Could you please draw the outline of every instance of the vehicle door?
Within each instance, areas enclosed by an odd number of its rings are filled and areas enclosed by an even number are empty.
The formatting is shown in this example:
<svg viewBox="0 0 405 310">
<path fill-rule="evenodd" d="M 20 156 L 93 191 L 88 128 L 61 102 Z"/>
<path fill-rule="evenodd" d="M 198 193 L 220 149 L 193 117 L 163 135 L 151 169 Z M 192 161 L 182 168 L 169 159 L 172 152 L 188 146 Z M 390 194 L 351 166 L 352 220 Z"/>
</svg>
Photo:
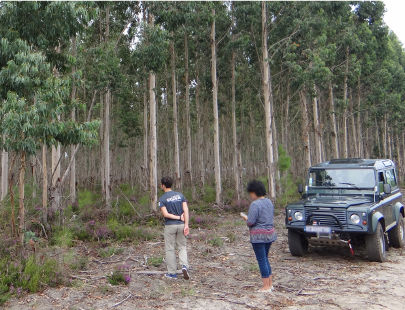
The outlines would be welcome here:
<svg viewBox="0 0 405 310">
<path fill-rule="evenodd" d="M 386 195 L 385 199 L 387 202 L 385 206 L 383 206 L 384 210 L 384 214 L 386 226 L 388 229 L 390 225 L 394 225 L 396 221 L 395 218 L 394 207 L 396 203 L 400 200 L 400 197 L 396 198 L 393 198 L 398 194 L 399 190 L 399 189 L 396 178 L 395 170 L 394 168 L 390 168 L 386 170 L 385 171 L 385 183 L 390 185 L 391 187 L 391 194 Z"/>
</svg>

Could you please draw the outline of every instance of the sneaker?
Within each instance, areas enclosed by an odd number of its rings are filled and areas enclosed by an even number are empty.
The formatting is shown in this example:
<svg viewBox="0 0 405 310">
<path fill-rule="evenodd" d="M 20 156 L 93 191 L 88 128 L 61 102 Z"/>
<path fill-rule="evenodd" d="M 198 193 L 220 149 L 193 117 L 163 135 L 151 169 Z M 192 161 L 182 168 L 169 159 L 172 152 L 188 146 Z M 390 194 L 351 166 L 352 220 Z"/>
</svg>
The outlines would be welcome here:
<svg viewBox="0 0 405 310">
<path fill-rule="evenodd" d="M 182 272 L 185 280 L 189 280 L 190 278 L 189 272 L 187 266 L 183 265 L 182 268 Z"/>
<path fill-rule="evenodd" d="M 170 274 L 168 273 L 164 275 L 166 276 L 164 277 L 175 280 L 178 279 L 177 275 L 175 274 Z"/>
</svg>

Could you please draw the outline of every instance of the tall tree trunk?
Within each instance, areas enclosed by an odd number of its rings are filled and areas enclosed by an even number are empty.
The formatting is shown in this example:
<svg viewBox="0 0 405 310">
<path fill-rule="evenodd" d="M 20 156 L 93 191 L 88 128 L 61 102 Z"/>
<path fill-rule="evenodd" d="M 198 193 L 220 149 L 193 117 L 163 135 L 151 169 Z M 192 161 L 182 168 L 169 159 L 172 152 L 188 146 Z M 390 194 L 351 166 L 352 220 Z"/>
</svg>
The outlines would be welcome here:
<svg viewBox="0 0 405 310">
<path fill-rule="evenodd" d="M 46 144 L 42 144 L 42 176 L 43 180 L 42 185 L 42 221 L 44 226 L 48 228 L 48 181 L 47 160 L 47 148 Z"/>
<path fill-rule="evenodd" d="M 383 123 L 383 157 L 386 158 L 388 153 L 388 149 L 387 142 L 388 141 L 387 136 L 387 116 L 388 115 L 384 114 Z"/>
<path fill-rule="evenodd" d="M 351 135 L 352 139 L 350 142 L 351 146 L 352 146 L 350 154 L 350 156 L 354 157 L 358 156 L 358 141 L 357 143 L 358 136 L 356 124 L 354 108 L 354 102 L 352 93 L 351 91 L 350 98 L 350 110 L 351 118 L 350 116 L 351 124 Z"/>
<path fill-rule="evenodd" d="M 189 186 L 191 186 L 192 192 L 192 199 L 195 200 L 195 187 L 193 183 L 192 159 L 192 148 L 191 127 L 190 104 L 189 81 L 189 63 L 188 65 L 189 60 L 188 39 L 188 35 L 189 34 L 185 33 L 184 38 L 184 48 L 185 52 L 184 56 L 185 66 L 185 95 L 186 117 L 186 127 L 187 149 L 187 158 L 186 167 L 187 173 L 189 177 Z"/>
<path fill-rule="evenodd" d="M 215 9 L 212 10 L 213 19 L 211 27 L 211 65 L 212 91 L 214 123 L 214 163 L 215 175 L 216 197 L 216 203 L 221 205 L 222 201 L 222 192 L 221 175 L 220 156 L 219 133 L 218 105 L 217 101 L 218 91 L 218 87 L 216 67 L 216 63 L 217 59 L 216 52 L 215 26 Z"/>
<path fill-rule="evenodd" d="M 200 172 L 200 178 L 201 186 L 204 187 L 205 185 L 205 175 L 204 152 L 204 129 L 201 118 L 202 116 L 202 111 L 200 101 L 200 90 L 199 71 L 198 65 L 196 65 L 196 85 L 195 94 L 196 110 L 197 118 L 198 152 L 198 165 Z"/>
<path fill-rule="evenodd" d="M 155 91 L 156 85 L 156 74 L 150 70 L 149 75 L 149 88 L 150 124 L 150 163 L 149 167 L 150 173 L 150 199 L 151 209 L 156 212 L 157 209 L 157 142 L 156 119 L 156 95 Z M 149 24 L 152 28 L 154 25 L 154 19 L 153 15 L 149 12 L 148 14 Z"/>
<path fill-rule="evenodd" d="M 171 67 L 172 89 L 173 113 L 173 128 L 174 148 L 174 152 L 175 174 L 175 179 L 176 187 L 181 188 L 182 182 L 181 178 L 180 165 L 180 149 L 179 144 L 178 123 L 177 100 L 176 74 L 175 53 L 175 49 L 173 40 L 170 44 L 171 58 Z"/>
<path fill-rule="evenodd" d="M 358 87 L 357 92 L 358 90 L 357 99 L 358 99 L 357 106 L 357 137 L 358 145 L 357 150 L 358 148 L 358 152 L 357 156 L 361 159 L 364 155 L 363 146 L 363 139 L 362 126 L 361 121 L 362 123 L 361 114 L 361 91 L 360 76 L 359 74 L 358 81 Z"/>
<path fill-rule="evenodd" d="M 240 173 L 238 165 L 238 158 L 239 154 L 237 136 L 236 112 L 236 79 L 235 74 L 236 58 L 236 54 L 234 50 L 232 51 L 231 66 L 231 103 L 232 125 L 233 159 L 233 171 L 235 186 L 236 195 L 238 200 L 240 199 Z M 232 22 L 233 28 L 235 25 L 234 16 L 232 14 Z M 233 30 L 232 37 L 232 41 L 235 42 L 235 35 Z M 233 2 L 232 4 L 232 12 L 233 10 Z"/>
<path fill-rule="evenodd" d="M 101 190 L 104 196 L 105 190 L 105 168 L 104 170 L 105 164 L 104 143 L 104 128 L 105 124 L 104 119 L 105 108 L 104 107 L 105 103 L 104 96 L 103 92 L 100 92 L 100 118 L 102 121 L 100 125 L 99 132 L 100 142 L 100 146 L 99 150 L 100 154 L 100 176 Z"/>
<path fill-rule="evenodd" d="M 104 153 L 104 180 L 105 184 L 104 189 L 104 199 L 106 208 L 108 211 L 111 207 L 111 186 L 110 182 L 111 178 L 111 173 L 110 150 L 110 116 L 111 96 L 111 92 L 108 88 L 105 94 L 104 115 L 103 151 Z"/>
<path fill-rule="evenodd" d="M 265 115 L 266 137 L 267 172 L 269 191 L 269 195 L 273 200 L 276 196 L 276 190 L 275 177 L 273 140 L 272 125 L 273 120 L 272 111 L 272 104 L 273 98 L 271 80 L 271 74 L 268 59 L 267 36 L 267 21 L 266 2 L 262 2 L 262 76 L 262 81 Z"/>
<path fill-rule="evenodd" d="M 8 190 L 8 152 L 4 150 L 2 150 L 1 157 L 1 182 L 1 196 L 0 200 L 3 201 L 5 198 L 7 194 Z"/>
<path fill-rule="evenodd" d="M 77 159 L 73 158 L 70 170 L 70 201 L 72 205 L 76 203 L 76 160 Z M 75 36 L 72 40 L 73 53 L 72 53 L 75 58 L 77 56 L 76 49 L 76 38 Z M 71 100 L 74 101 L 76 97 L 76 87 L 75 83 L 73 83 L 71 95 Z M 71 116 L 72 122 L 76 122 L 76 112 L 74 107 L 71 112 Z M 70 153 L 72 157 L 74 153 L 76 146 L 72 144 Z M 73 73 L 77 72 L 76 71 L 76 67 L 74 65 L 73 69 Z"/>
<path fill-rule="evenodd" d="M 22 152 L 21 155 L 20 159 L 19 180 L 19 235 L 21 244 L 23 247 L 24 242 L 25 222 L 25 218 L 24 197 L 25 199 L 24 190 L 25 176 L 26 160 L 26 156 L 25 152 Z"/>
<path fill-rule="evenodd" d="M 301 90 L 299 93 L 300 97 L 301 106 L 302 122 L 302 135 L 304 150 L 305 170 L 308 170 L 309 166 L 310 168 L 312 163 L 311 160 L 311 156 L 310 141 L 309 130 L 308 109 L 307 98 L 305 92 Z"/>
<path fill-rule="evenodd" d="M 289 145 L 289 141 L 288 137 L 289 133 L 289 118 L 290 98 L 290 80 L 288 79 L 286 87 L 286 96 L 285 109 L 285 113 L 284 120 L 285 118 L 283 129 L 282 127 L 283 136 L 284 138 L 282 142 L 284 146 L 287 153 L 289 153 L 289 149 L 288 151 Z"/>
<path fill-rule="evenodd" d="M 110 147 L 110 119 L 111 97 L 111 90 L 109 84 L 105 93 L 104 116 L 104 137 L 103 141 L 104 163 L 104 176 L 105 180 L 104 197 L 106 209 L 109 210 L 111 209 L 111 170 Z M 110 32 L 110 9 L 108 5 L 106 8 L 106 15 L 105 19 L 106 23 L 105 36 L 105 40 L 108 41 Z"/>
<path fill-rule="evenodd" d="M 143 123 L 143 161 L 144 159 L 143 167 L 143 171 L 145 175 L 145 179 L 143 183 L 144 185 L 144 189 L 147 190 L 148 188 L 148 183 L 147 181 L 149 172 L 148 165 L 148 147 L 149 143 L 148 120 L 148 109 L 147 88 L 147 84 L 146 86 L 147 81 L 145 80 L 144 102 Z"/>
<path fill-rule="evenodd" d="M 314 90 L 314 95 L 312 99 L 313 115 L 315 139 L 315 147 L 316 159 L 315 159 L 318 163 L 323 161 L 322 154 L 322 137 L 321 126 L 319 118 L 319 114 L 318 99 L 316 86 L 315 85 L 313 86 Z"/>
<path fill-rule="evenodd" d="M 345 55 L 346 55 L 345 64 L 345 72 L 344 76 L 343 95 L 344 109 L 343 114 L 343 133 L 344 135 L 343 140 L 344 158 L 346 158 L 349 156 L 348 151 L 348 127 L 347 123 L 348 113 L 348 90 L 349 58 L 349 48 L 347 45 Z"/>
<path fill-rule="evenodd" d="M 339 144 L 338 131 L 336 117 L 333 88 L 332 83 L 333 82 L 329 81 L 329 99 L 330 107 L 331 127 L 332 147 L 332 153 L 334 158 L 339 158 Z"/>
</svg>

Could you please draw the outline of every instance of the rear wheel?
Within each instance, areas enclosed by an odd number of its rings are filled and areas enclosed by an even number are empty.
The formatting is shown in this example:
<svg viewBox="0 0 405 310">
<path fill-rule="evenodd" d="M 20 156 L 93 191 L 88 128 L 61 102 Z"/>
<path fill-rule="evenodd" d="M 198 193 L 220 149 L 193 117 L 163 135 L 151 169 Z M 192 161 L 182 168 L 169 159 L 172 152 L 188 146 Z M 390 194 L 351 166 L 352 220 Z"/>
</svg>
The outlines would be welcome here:
<svg viewBox="0 0 405 310">
<path fill-rule="evenodd" d="M 386 257 L 386 245 L 383 227 L 380 222 L 377 225 L 376 232 L 373 234 L 366 236 L 366 247 L 368 255 L 369 260 L 372 261 L 381 262 L 385 261 Z"/>
<path fill-rule="evenodd" d="M 288 241 L 290 253 L 294 256 L 302 256 L 306 254 L 308 250 L 308 242 L 307 238 L 303 235 L 291 229 L 288 229 Z"/>
<path fill-rule="evenodd" d="M 402 214 L 400 214 L 399 219 L 399 220 L 396 226 L 389 231 L 389 241 L 392 246 L 396 248 L 399 248 L 404 247 L 405 243 L 405 229 L 404 218 Z"/>
</svg>

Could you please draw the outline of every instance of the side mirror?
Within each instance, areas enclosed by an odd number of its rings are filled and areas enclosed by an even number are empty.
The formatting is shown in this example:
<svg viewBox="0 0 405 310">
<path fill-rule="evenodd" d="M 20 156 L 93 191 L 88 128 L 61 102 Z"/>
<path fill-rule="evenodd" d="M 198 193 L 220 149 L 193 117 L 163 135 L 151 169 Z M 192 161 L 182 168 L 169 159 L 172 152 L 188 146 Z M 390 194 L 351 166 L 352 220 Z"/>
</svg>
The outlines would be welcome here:
<svg viewBox="0 0 405 310">
<path fill-rule="evenodd" d="M 299 183 L 301 184 L 298 184 L 298 191 L 301 195 L 304 191 L 303 184 Z"/>
<path fill-rule="evenodd" d="M 392 191 L 391 186 L 390 184 L 384 184 L 384 193 L 387 194 L 391 194 Z"/>
</svg>

